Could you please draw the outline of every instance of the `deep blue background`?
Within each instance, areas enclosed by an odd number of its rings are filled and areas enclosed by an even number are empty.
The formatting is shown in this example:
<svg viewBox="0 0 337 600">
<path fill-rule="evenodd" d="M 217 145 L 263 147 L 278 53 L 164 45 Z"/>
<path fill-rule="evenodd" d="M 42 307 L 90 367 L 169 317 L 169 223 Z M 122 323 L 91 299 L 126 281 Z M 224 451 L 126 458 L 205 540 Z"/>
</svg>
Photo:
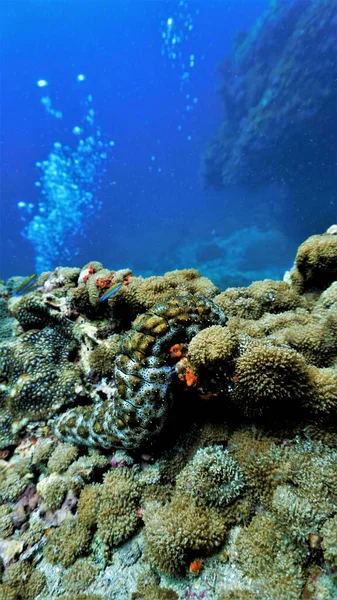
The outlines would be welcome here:
<svg viewBox="0 0 337 600">
<path fill-rule="evenodd" d="M 77 73 L 86 74 L 85 90 L 93 95 L 93 103 L 102 132 L 116 143 L 100 193 L 104 206 L 98 219 L 89 224 L 89 237 L 81 242 L 79 257 L 73 262 L 80 265 L 90 260 L 100 260 L 112 268 L 129 266 L 139 273 L 182 267 L 176 257 L 179 247 L 208 239 L 213 235 L 225 236 L 244 226 L 265 225 L 268 218 L 268 205 L 279 202 L 277 192 L 260 193 L 259 205 L 264 202 L 265 210 L 255 210 L 255 199 L 239 189 L 226 192 L 202 191 L 200 179 L 200 158 L 205 144 L 220 126 L 222 106 L 216 91 L 218 83 L 217 66 L 230 51 L 234 32 L 248 29 L 268 5 L 267 0 L 245 0 L 193 1 L 188 4 L 196 26 L 183 48 L 186 55 L 195 54 L 196 62 L 189 85 L 182 93 L 179 88 L 179 71 L 161 52 L 161 22 L 175 16 L 179 2 L 172 0 L 1 0 L 2 39 L 1 56 L 2 98 L 1 165 L 1 277 L 34 272 L 34 250 L 21 234 L 23 226 L 17 204 L 20 200 L 36 203 L 39 193 L 33 182 L 40 176 L 35 161 L 46 159 L 53 143 L 72 141 L 71 128 L 78 123 L 80 115 Z M 35 84 L 39 78 L 47 78 L 53 105 L 64 113 L 64 120 L 54 119 L 45 112 L 40 102 L 41 92 Z M 276 251 L 273 260 L 283 265 L 293 257 L 294 245 L 290 244 Z M 186 92 L 198 98 L 194 113 L 186 113 Z M 271 257 L 265 256 L 266 266 Z"/>
</svg>

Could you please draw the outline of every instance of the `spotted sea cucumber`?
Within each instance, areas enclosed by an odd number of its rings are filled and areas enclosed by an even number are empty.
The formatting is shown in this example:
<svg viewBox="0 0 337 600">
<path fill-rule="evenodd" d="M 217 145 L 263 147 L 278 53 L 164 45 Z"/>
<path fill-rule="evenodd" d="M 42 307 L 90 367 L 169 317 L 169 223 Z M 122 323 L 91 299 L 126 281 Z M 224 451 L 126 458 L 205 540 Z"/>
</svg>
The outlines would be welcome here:
<svg viewBox="0 0 337 600">
<path fill-rule="evenodd" d="M 61 439 L 88 446 L 119 447 L 134 449 L 145 445 L 162 430 L 169 409 L 173 399 L 174 382 L 177 377 L 168 349 L 175 343 L 188 343 L 200 330 L 215 324 L 224 325 L 227 320 L 223 310 L 209 299 L 199 296 L 189 295 L 158 304 L 136 318 L 123 340 L 122 353 L 116 358 L 111 386 L 112 390 L 112 399 L 97 402 L 90 406 L 78 407 L 68 411 L 54 421 L 54 432 Z"/>
</svg>

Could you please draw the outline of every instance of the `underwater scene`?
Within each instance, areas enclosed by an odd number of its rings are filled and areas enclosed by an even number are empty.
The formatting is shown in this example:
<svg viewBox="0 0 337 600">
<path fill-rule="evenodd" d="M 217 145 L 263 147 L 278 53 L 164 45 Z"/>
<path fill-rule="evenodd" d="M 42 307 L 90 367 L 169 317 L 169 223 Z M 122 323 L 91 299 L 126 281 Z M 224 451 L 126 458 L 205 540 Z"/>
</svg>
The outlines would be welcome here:
<svg viewBox="0 0 337 600">
<path fill-rule="evenodd" d="M 2 0 L 0 4 L 1 141 L 0 252 L 0 600 L 337 600 L 337 0 Z"/>
</svg>

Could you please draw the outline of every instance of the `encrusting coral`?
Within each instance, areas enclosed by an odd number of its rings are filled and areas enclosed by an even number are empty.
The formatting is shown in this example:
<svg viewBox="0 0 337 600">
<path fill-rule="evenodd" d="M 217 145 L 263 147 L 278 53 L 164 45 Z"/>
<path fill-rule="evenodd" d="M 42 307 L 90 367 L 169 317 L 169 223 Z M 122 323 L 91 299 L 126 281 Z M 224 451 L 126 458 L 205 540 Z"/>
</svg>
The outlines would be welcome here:
<svg viewBox="0 0 337 600">
<path fill-rule="evenodd" d="M 76 400 L 76 387 L 81 384 L 80 372 L 78 368 L 69 361 L 69 357 L 74 348 L 74 341 L 68 335 L 68 331 L 64 334 L 58 327 L 54 329 L 48 326 L 40 330 L 34 330 L 28 331 L 9 343 L 0 345 L 0 372 L 1 388 L 0 405 L 2 412 L 0 419 L 0 448 L 15 441 L 17 431 L 29 421 L 39 420 L 51 416 L 64 405 Z M 25 308 L 23 321 L 31 323 Z M 38 326 L 35 321 L 34 327 Z"/>
<path fill-rule="evenodd" d="M 53 598 L 49 570 L 63 580 L 57 598 L 108 598 L 113 580 L 123 577 L 129 597 L 140 598 L 223 598 L 258 598 L 262 600 L 297 600 L 309 593 L 331 600 L 336 597 L 337 431 L 337 302 L 335 277 L 324 264 L 334 265 L 337 252 L 332 234 L 310 237 L 286 282 L 258 281 L 246 288 L 232 288 L 222 292 L 193 269 L 146 279 L 134 276 L 129 270 L 111 271 L 94 262 L 68 273 L 61 269 L 41 275 L 38 288 L 22 298 L 3 295 L 16 326 L 0 346 L 0 569 L 0 598 Z M 122 286 L 109 299 L 100 300 L 115 277 Z"/>
</svg>

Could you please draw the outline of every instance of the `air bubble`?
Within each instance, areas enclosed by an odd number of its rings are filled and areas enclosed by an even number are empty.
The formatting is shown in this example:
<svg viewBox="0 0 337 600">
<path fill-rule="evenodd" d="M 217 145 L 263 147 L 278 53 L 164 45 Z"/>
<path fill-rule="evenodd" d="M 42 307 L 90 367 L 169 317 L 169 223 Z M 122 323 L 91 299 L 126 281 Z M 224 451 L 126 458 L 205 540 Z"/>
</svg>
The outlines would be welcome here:
<svg viewBox="0 0 337 600">
<path fill-rule="evenodd" d="M 89 225 L 100 210 L 101 204 L 96 195 L 99 189 L 105 172 L 109 148 L 115 144 L 102 138 L 100 128 L 95 125 L 95 111 L 91 108 L 92 96 L 88 95 L 84 102 L 84 113 L 81 117 L 81 125 L 75 125 L 72 130 L 76 140 L 75 146 L 71 147 L 58 141 L 53 144 L 51 151 L 46 159 L 35 163 L 42 171 L 41 179 L 34 184 L 39 190 L 39 201 L 34 214 L 23 231 L 23 235 L 33 244 L 36 256 L 36 270 L 40 272 L 54 269 L 57 264 L 70 264 L 79 253 L 78 246 Z M 55 118 L 61 118 L 63 113 L 54 109 L 50 97 L 46 96 L 40 100 L 47 112 Z M 33 203 L 23 206 L 18 203 L 20 209 L 32 213 L 34 209 Z"/>
</svg>

